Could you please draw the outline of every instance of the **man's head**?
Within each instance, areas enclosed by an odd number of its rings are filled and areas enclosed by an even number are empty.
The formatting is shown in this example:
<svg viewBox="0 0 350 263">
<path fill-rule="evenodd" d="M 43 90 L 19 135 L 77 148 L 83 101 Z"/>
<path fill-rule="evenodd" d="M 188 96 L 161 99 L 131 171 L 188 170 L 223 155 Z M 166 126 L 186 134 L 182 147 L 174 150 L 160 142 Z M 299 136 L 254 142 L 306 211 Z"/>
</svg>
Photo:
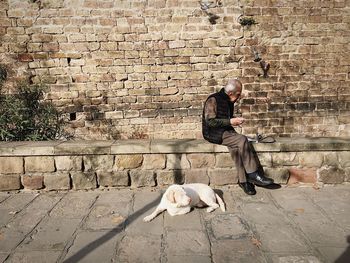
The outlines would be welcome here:
<svg viewBox="0 0 350 263">
<path fill-rule="evenodd" d="M 237 101 L 240 97 L 242 92 L 242 83 L 237 79 L 230 79 L 224 89 L 225 89 L 226 94 L 229 96 L 231 102 L 233 103 Z"/>
</svg>

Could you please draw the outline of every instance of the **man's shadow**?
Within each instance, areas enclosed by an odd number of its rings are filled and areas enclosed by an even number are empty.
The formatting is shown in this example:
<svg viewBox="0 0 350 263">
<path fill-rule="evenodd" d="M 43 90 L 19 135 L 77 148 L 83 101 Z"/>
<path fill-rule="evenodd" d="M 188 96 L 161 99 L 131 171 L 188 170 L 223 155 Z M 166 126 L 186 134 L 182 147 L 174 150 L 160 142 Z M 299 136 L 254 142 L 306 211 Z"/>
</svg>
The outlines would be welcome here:
<svg viewBox="0 0 350 263">
<path fill-rule="evenodd" d="M 348 236 L 347 239 L 347 241 L 349 244 L 347 248 L 344 252 L 339 258 L 335 260 L 335 263 L 346 263 L 350 262 L 350 236 Z"/>
</svg>

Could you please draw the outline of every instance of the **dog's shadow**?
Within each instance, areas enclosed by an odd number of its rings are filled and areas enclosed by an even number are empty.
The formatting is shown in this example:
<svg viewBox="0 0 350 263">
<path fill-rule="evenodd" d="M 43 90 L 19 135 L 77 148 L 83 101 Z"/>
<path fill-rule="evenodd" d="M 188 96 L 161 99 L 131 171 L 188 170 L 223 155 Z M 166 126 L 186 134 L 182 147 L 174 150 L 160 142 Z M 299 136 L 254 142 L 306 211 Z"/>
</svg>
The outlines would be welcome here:
<svg viewBox="0 0 350 263">
<path fill-rule="evenodd" d="M 226 204 L 225 199 L 224 201 L 223 195 L 224 195 L 222 190 L 220 189 L 213 189 L 214 192 L 222 199 L 225 204 Z"/>
</svg>

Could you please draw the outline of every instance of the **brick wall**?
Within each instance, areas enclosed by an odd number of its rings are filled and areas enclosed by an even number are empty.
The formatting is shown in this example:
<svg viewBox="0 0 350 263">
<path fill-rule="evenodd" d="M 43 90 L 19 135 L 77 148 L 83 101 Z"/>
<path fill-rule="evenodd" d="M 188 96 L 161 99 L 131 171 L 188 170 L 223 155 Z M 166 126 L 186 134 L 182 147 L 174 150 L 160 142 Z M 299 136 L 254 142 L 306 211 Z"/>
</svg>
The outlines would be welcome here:
<svg viewBox="0 0 350 263">
<path fill-rule="evenodd" d="M 243 82 L 246 95 L 237 109 L 247 120 L 242 132 L 249 135 L 258 132 L 283 136 L 309 135 L 314 136 L 350 136 L 349 39 L 350 6 L 347 0 L 328 1 L 250 0 L 215 1 L 205 10 L 207 1 L 202 1 L 202 8 L 198 1 L 162 0 L 134 1 L 110 0 L 1 0 L 0 5 L 0 60 L 9 68 L 9 89 L 11 81 L 24 78 L 34 83 L 42 81 L 49 84 L 49 91 L 45 96 L 66 112 L 70 120 L 69 129 L 77 137 L 88 139 L 149 138 L 201 138 L 201 113 L 204 100 L 211 93 L 221 88 L 228 78 L 239 77 Z M 271 64 L 266 79 L 259 62 L 254 61 L 258 57 Z M 245 17 L 253 18 L 258 24 L 243 26 L 238 22 Z M 271 99 L 267 102 L 263 99 L 267 97 Z"/>
</svg>

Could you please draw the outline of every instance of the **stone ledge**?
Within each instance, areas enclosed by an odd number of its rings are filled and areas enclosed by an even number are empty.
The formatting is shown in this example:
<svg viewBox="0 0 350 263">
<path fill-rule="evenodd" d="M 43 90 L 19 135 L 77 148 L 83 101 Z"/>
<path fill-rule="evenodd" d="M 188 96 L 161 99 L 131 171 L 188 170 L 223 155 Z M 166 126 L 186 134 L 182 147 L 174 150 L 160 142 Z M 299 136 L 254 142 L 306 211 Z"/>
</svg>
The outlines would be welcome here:
<svg viewBox="0 0 350 263">
<path fill-rule="evenodd" d="M 79 155 L 101 155 L 110 154 L 163 153 L 213 153 L 228 152 L 227 147 L 220 145 L 211 144 L 202 139 L 171 139 L 167 140 L 129 140 L 107 141 L 66 141 L 68 142 L 54 141 L 24 142 L 0 142 L 0 156 L 40 156 Z M 350 138 L 277 138 L 276 142 L 271 144 L 253 143 L 256 152 L 297 152 L 320 151 L 346 151 L 350 150 Z"/>
</svg>

